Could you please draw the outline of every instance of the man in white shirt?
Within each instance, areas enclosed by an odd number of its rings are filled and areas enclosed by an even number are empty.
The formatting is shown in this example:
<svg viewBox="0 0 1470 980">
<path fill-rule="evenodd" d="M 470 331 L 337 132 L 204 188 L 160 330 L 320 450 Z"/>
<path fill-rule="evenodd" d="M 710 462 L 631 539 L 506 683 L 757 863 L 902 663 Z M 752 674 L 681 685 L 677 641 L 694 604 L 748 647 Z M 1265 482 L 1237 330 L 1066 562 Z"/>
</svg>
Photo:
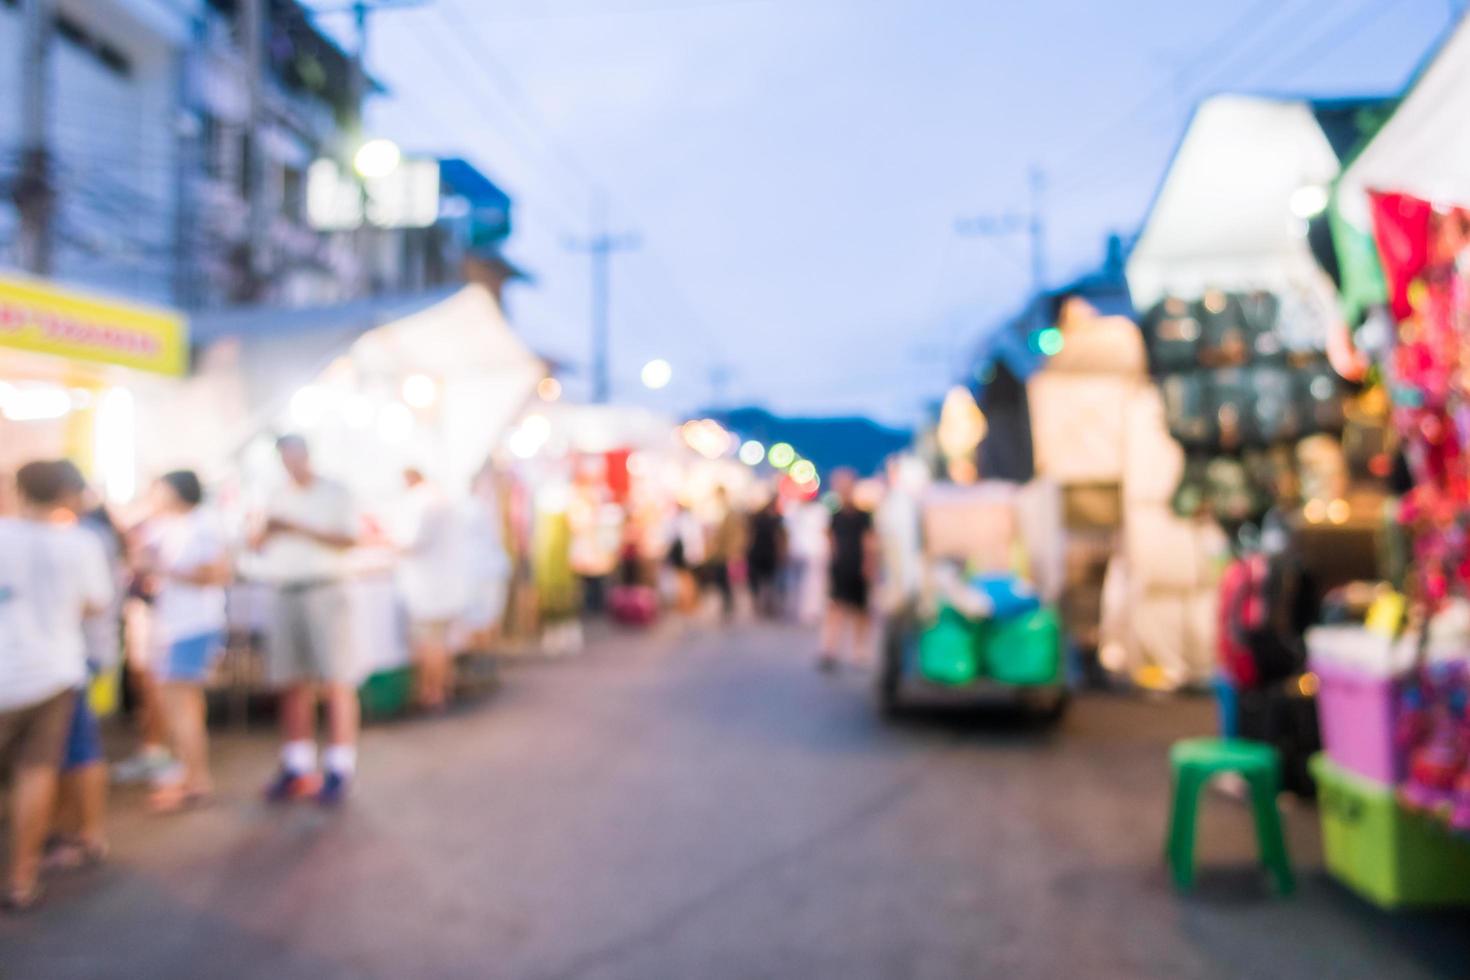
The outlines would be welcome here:
<svg viewBox="0 0 1470 980">
<path fill-rule="evenodd" d="M 253 541 L 276 588 L 273 619 L 267 634 L 267 672 L 270 682 L 285 688 L 280 707 L 284 740 L 281 769 L 265 793 L 269 800 L 281 802 L 312 795 L 325 806 L 341 803 L 355 770 L 359 717 L 358 686 L 363 679 L 360 659 L 352 636 L 347 593 L 343 586 L 345 553 L 357 543 L 358 521 L 355 502 L 346 487 L 318 475 L 312 466 L 308 446 L 301 436 L 283 435 L 276 444 L 288 480 L 268 501 L 265 522 Z M 326 699 L 328 715 L 328 745 L 323 758 L 324 777 L 317 778 L 315 718 L 318 692 Z"/>
<path fill-rule="evenodd" d="M 67 470 L 58 462 L 37 462 L 23 466 L 17 475 L 20 503 L 19 519 L 0 519 L 0 782 L 9 775 L 11 812 L 9 876 L 0 904 L 17 912 L 31 907 L 39 896 L 38 875 L 42 849 L 53 811 L 60 765 L 73 710 L 73 699 L 87 677 L 84 617 L 105 611 L 112 599 L 113 586 L 101 544 L 89 533 L 73 525 L 56 523 L 56 515 L 70 486 Z"/>
</svg>

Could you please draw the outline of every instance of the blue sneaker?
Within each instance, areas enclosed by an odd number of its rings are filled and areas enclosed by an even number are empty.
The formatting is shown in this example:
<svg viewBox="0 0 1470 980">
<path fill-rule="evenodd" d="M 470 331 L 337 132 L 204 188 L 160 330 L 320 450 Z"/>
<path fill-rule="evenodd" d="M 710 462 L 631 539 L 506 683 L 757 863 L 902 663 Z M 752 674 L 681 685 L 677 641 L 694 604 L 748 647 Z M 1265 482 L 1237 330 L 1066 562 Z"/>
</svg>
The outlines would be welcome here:
<svg viewBox="0 0 1470 980">
<path fill-rule="evenodd" d="M 316 800 L 319 805 L 326 807 L 335 807 L 341 805 L 346 800 L 350 780 L 346 774 L 330 771 L 324 777 L 316 794 Z"/>
<path fill-rule="evenodd" d="M 284 803 L 307 798 L 318 792 L 321 784 L 320 777 L 314 773 L 300 775 L 282 767 L 265 789 L 264 796 L 268 803 Z"/>
</svg>

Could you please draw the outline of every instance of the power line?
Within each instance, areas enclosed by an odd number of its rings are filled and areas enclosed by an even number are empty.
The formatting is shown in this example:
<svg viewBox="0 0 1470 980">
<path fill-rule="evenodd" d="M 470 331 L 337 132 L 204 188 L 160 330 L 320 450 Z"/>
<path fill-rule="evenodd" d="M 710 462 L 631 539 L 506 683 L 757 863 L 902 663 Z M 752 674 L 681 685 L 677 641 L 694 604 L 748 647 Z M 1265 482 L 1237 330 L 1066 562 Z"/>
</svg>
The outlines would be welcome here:
<svg viewBox="0 0 1470 980">
<path fill-rule="evenodd" d="M 498 90 L 500 101 L 513 107 L 522 127 L 534 136 L 552 161 L 574 182 L 588 185 L 594 198 L 609 199 L 608 193 L 577 156 L 556 138 L 515 77 L 493 54 L 489 43 L 473 20 L 465 16 L 460 7 L 447 0 L 435 8 L 456 43 L 462 47 L 487 80 Z M 693 314 L 693 308 L 676 285 L 677 281 L 668 271 L 658 252 L 649 249 L 648 255 L 663 271 L 660 292 L 676 301 L 691 324 L 704 333 L 712 349 L 718 353 L 721 346 L 717 336 L 702 319 Z M 472 40 L 478 42 L 477 47 L 471 45 Z"/>
<path fill-rule="evenodd" d="M 1230 81 L 1237 86 L 1254 76 L 1295 69 L 1305 59 L 1313 56 L 1326 57 L 1374 18 L 1386 12 L 1389 5 L 1379 4 L 1378 0 L 1368 0 L 1366 7 L 1350 13 L 1343 19 L 1330 22 L 1326 29 L 1299 46 L 1281 45 L 1289 51 L 1284 61 L 1258 60 L 1254 48 L 1241 50 L 1203 78 L 1208 81 L 1212 75 L 1216 82 L 1223 80 L 1225 71 L 1240 65 L 1247 70 Z M 1110 160 L 1110 167 L 1094 168 L 1058 183 L 1058 193 L 1070 195 L 1093 188 L 1115 173 L 1116 168 L 1129 163 L 1127 156 L 1118 154 L 1129 147 L 1120 140 L 1090 160 L 1094 165 L 1100 160 Z M 1277 24 L 1278 30 L 1294 30 L 1299 22 L 1305 27 L 1318 16 L 1316 11 L 1308 7 L 1298 9 L 1296 18 Z M 1149 113 L 1138 118 L 1151 118 L 1157 113 Z M 1271 38 L 1261 38 L 1262 44 Z"/>
<path fill-rule="evenodd" d="M 468 45 L 472 40 L 479 46 L 477 63 L 501 92 L 505 100 L 521 118 L 523 125 L 542 141 L 553 159 L 579 181 L 592 185 L 598 183 L 577 157 L 551 136 L 544 121 L 513 74 L 493 55 L 490 44 L 481 33 L 478 25 L 465 16 L 462 10 L 450 0 L 445 0 L 436 9 L 461 41 Z"/>
<path fill-rule="evenodd" d="M 1378 0 L 1367 0 L 1357 10 L 1355 15 L 1350 15 L 1337 23 L 1335 30 L 1329 25 L 1327 30 L 1315 38 L 1309 40 L 1285 60 L 1266 70 L 1267 74 L 1274 73 L 1281 77 L 1290 78 L 1292 73 L 1329 55 L 1373 21 L 1387 13 L 1393 6 Z"/>
<path fill-rule="evenodd" d="M 1168 82 L 1152 89 L 1142 98 L 1079 141 L 1072 152 L 1052 165 L 1054 170 L 1065 173 L 1097 140 L 1114 135 L 1120 126 L 1154 110 L 1161 104 L 1167 104 L 1167 97 L 1179 87 L 1181 75 L 1177 75 Z M 1240 17 L 1214 36 L 1199 50 L 1207 53 L 1225 41 L 1233 47 L 1252 34 L 1257 27 L 1268 22 L 1277 11 L 1287 9 L 1292 0 L 1257 0 Z M 1196 54 L 1192 66 L 1195 74 L 1204 60 L 1202 54 Z M 1188 69 L 1185 76 L 1191 73 Z"/>
<path fill-rule="evenodd" d="M 503 104 L 505 99 L 497 91 L 485 74 L 482 56 L 475 49 L 463 31 L 457 31 L 443 16 L 444 7 L 439 6 L 434 9 L 441 17 L 433 22 L 436 33 L 441 35 L 441 46 L 428 49 L 429 58 L 451 87 L 458 91 L 463 91 L 463 78 L 470 78 L 480 84 L 481 90 L 489 93 L 494 100 Z M 573 215 L 578 210 L 566 202 L 561 191 L 547 194 L 547 200 L 554 202 L 555 208 L 570 227 L 576 228 L 585 226 L 585 219 Z M 460 78 L 453 77 L 438 55 L 444 51 L 451 51 L 464 73 Z M 528 167 L 528 171 L 533 174 L 542 174 L 534 167 Z M 545 188 L 552 190 L 548 183 Z"/>
</svg>

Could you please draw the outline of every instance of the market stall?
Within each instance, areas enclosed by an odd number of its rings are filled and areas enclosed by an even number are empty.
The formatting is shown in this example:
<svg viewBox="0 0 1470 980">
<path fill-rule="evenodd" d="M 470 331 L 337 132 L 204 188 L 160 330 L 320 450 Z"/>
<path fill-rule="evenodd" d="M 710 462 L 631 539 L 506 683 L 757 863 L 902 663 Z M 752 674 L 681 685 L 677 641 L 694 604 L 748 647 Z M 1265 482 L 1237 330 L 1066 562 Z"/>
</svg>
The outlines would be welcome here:
<svg viewBox="0 0 1470 980">
<path fill-rule="evenodd" d="M 451 498 L 468 503 L 487 498 L 471 494 L 472 482 L 485 469 L 494 446 L 546 373 L 545 365 L 513 333 L 488 290 L 474 284 L 439 291 L 307 309 L 225 311 L 201 315 L 196 322 L 197 370 L 189 382 L 188 413 L 180 413 L 180 399 L 145 405 L 139 411 L 186 416 L 170 426 L 172 453 L 207 475 L 230 522 L 241 532 L 257 517 L 269 492 L 283 477 L 275 460 L 274 437 L 289 430 L 307 437 L 318 470 L 349 485 L 363 510 L 363 546 L 352 551 L 350 583 L 357 635 L 367 664 L 375 672 L 397 668 L 407 662 L 406 640 L 394 587 L 395 555 L 388 532 L 403 496 L 403 469 L 415 467 L 441 486 Z M 267 615 L 268 591 L 253 585 L 255 556 L 245 551 L 239 560 L 243 582 L 232 597 L 233 624 L 246 631 L 259 630 Z"/>
<path fill-rule="evenodd" d="M 1101 667 L 1152 688 L 1172 688 L 1201 682 L 1211 674 L 1214 662 L 1216 569 L 1225 546 L 1215 522 L 1174 515 L 1167 504 L 1184 470 L 1183 452 L 1167 433 L 1159 390 L 1147 373 L 1146 351 L 1138 327 L 1125 317 L 1102 317 L 1084 300 L 1065 302 L 1049 346 L 1053 352 L 1028 384 L 1037 472 L 1061 486 L 1067 542 L 1062 612 L 1073 641 L 1097 654 Z"/>
<path fill-rule="evenodd" d="M 65 456 L 76 462 L 113 504 L 130 503 L 165 441 L 139 418 L 139 403 L 177 396 L 188 361 L 188 323 L 179 313 L 80 291 L 38 279 L 0 274 L 0 472 L 9 471 L 32 459 Z"/>
<path fill-rule="evenodd" d="M 1309 640 L 1313 668 L 1321 682 L 1321 721 L 1326 751 L 1316 768 L 1324 799 L 1322 819 L 1328 867 L 1335 877 L 1369 900 L 1384 907 L 1470 905 L 1470 544 L 1464 531 L 1470 515 L 1470 433 L 1465 426 L 1470 400 L 1464 369 L 1470 346 L 1470 142 L 1462 123 L 1470 101 L 1470 21 L 1464 21 L 1425 66 L 1395 114 L 1344 173 L 1335 192 L 1337 212 L 1354 234 L 1370 234 L 1376 264 L 1353 266 L 1357 279 L 1343 284 L 1349 299 L 1386 304 L 1393 327 L 1378 352 L 1404 460 L 1403 494 L 1394 514 L 1412 556 L 1398 592 L 1386 584 L 1363 621 L 1314 631 Z"/>
<path fill-rule="evenodd" d="M 1293 100 L 1227 95 L 1205 100 L 1194 114 L 1128 263 L 1128 284 L 1143 318 L 1151 371 L 1161 387 L 1168 430 L 1185 451 L 1185 467 L 1170 503 L 1179 515 L 1211 514 L 1227 528 L 1237 549 L 1249 543 L 1239 532 L 1259 528 L 1268 513 L 1281 520 L 1322 568 L 1333 574 L 1373 574 L 1372 563 L 1354 562 L 1382 523 L 1382 492 L 1366 472 L 1351 473 L 1342 446 L 1343 434 L 1372 430 L 1382 403 L 1352 397 L 1348 379 L 1360 376 L 1343 339 L 1347 331 L 1332 277 L 1332 250 L 1321 247 L 1331 183 L 1381 119 L 1384 100 Z"/>
<path fill-rule="evenodd" d="M 8 474 L 31 460 L 64 457 L 76 462 L 108 504 L 121 508 L 133 502 L 167 443 L 165 430 L 152 429 L 139 413 L 139 404 L 178 396 L 188 361 L 188 322 L 176 312 L 78 290 L 48 281 L 6 273 L 0 275 L 0 486 Z M 98 713 L 109 713 L 116 705 L 115 675 L 106 672 L 94 685 L 91 698 Z M 0 492 L 0 513 L 9 505 Z"/>
<path fill-rule="evenodd" d="M 557 400 L 530 405 L 502 439 L 499 454 L 527 501 L 523 515 L 526 552 L 519 583 L 521 618 L 556 651 L 568 652 L 581 647 L 579 612 L 602 612 L 615 584 L 638 584 L 650 589 L 659 583 L 661 566 L 672 542 L 674 513 L 679 505 L 687 506 L 701 521 L 712 522 L 719 487 L 737 504 L 746 501 L 755 480 L 751 466 L 735 458 L 739 440 L 717 423 L 702 419 L 680 425 L 667 416 L 634 406 L 573 404 Z"/>
</svg>

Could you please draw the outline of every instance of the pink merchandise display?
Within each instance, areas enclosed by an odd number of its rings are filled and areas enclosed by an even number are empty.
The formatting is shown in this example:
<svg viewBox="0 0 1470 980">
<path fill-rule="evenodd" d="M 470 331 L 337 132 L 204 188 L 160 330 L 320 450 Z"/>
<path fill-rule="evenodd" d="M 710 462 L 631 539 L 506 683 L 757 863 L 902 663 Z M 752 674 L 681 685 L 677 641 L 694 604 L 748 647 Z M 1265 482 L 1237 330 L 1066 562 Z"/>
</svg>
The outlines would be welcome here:
<svg viewBox="0 0 1470 980">
<path fill-rule="evenodd" d="M 1401 685 L 1397 680 L 1346 664 L 1314 658 L 1311 665 L 1319 680 L 1318 704 L 1319 722 L 1325 752 L 1335 764 L 1356 774 L 1386 784 L 1397 784 L 1404 776 L 1404 759 L 1397 746 L 1398 721 Z"/>
</svg>

